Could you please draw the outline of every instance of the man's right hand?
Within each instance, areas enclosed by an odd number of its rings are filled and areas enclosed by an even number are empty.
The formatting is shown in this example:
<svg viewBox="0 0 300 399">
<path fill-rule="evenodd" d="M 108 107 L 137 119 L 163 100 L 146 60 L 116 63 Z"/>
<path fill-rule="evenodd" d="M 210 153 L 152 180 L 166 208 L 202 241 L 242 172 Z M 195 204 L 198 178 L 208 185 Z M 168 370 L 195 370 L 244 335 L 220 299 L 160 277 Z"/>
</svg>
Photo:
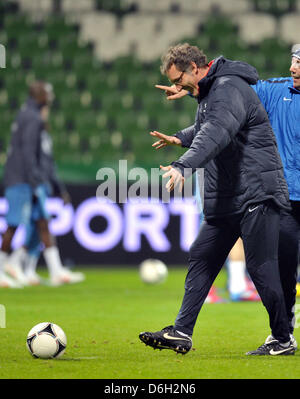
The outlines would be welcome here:
<svg viewBox="0 0 300 399">
<path fill-rule="evenodd" d="M 151 135 L 159 139 L 159 140 L 153 143 L 152 145 L 156 150 L 164 147 L 168 145 L 176 145 L 181 146 L 182 143 L 180 139 L 174 136 L 172 136 L 166 135 L 156 131 L 151 131 L 150 134 Z"/>
<path fill-rule="evenodd" d="M 49 111 L 49 106 L 46 105 L 41 108 L 40 113 L 41 117 L 44 122 L 48 122 L 49 118 L 49 114 L 50 110 Z"/>
<path fill-rule="evenodd" d="M 189 91 L 182 89 L 179 92 L 177 89 L 175 85 L 169 86 L 159 85 L 155 85 L 155 87 L 161 90 L 164 90 L 167 97 L 167 100 L 175 100 L 183 97 L 187 95 Z"/>
</svg>

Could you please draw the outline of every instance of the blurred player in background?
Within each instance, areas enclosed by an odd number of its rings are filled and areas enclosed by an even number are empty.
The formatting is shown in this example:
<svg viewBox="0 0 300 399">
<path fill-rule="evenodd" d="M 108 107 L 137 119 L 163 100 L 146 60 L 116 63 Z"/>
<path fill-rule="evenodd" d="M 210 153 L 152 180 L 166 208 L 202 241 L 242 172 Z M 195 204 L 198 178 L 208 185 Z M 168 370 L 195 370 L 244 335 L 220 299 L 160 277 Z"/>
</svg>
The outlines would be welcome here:
<svg viewBox="0 0 300 399">
<path fill-rule="evenodd" d="M 271 126 L 265 110 L 250 85 L 257 83 L 258 77 L 256 69 L 245 63 L 227 60 L 222 56 L 208 63 L 206 57 L 197 47 L 185 44 L 171 47 L 162 60 L 162 71 L 176 87 L 178 91 L 186 89 L 197 99 L 198 105 L 195 124 L 178 132 L 173 136 L 168 136 L 156 131 L 150 134 L 158 139 L 153 145 L 157 149 L 170 144 L 174 144 L 189 148 L 179 160 L 162 169 L 166 172 L 163 177 L 170 177 L 166 187 L 170 191 L 177 187 L 182 190 L 187 169 L 191 172 L 205 166 L 204 207 L 205 220 L 201 225 L 199 234 L 189 250 L 189 268 L 185 283 L 185 293 L 182 304 L 174 325 L 154 333 L 146 332 L 140 334 L 140 339 L 145 343 L 155 348 L 174 350 L 181 353 L 187 353 L 192 348 L 192 336 L 196 320 L 211 286 L 223 265 L 230 251 L 239 237 L 243 238 L 247 269 L 268 312 L 273 339 L 247 355 L 292 355 L 295 351 L 290 335 L 286 310 L 279 272 L 277 255 L 279 234 L 280 209 L 290 209 L 287 186 L 284 177 L 282 165 Z"/>
<path fill-rule="evenodd" d="M 260 298 L 254 285 L 246 270 L 246 266 L 244 253 L 243 242 L 240 237 L 236 243 L 230 253 L 228 259 L 226 263 L 228 274 L 228 289 L 230 300 L 234 302 L 245 301 L 260 301 Z"/>
<path fill-rule="evenodd" d="M 44 124 L 40 113 L 42 108 L 46 105 L 49 100 L 45 91 L 40 86 L 34 85 L 30 87 L 29 97 L 26 103 L 21 109 L 18 114 L 16 120 L 12 126 L 12 135 L 7 157 L 7 161 L 4 170 L 4 179 L 5 195 L 8 205 L 8 211 L 6 215 L 6 219 L 8 227 L 2 238 L 2 245 L 0 253 L 0 266 L 1 272 L 0 285 L 5 286 L 12 286 L 9 280 L 6 279 L 3 273 L 7 258 L 11 250 L 11 243 L 14 235 L 19 225 L 25 225 L 30 222 L 33 196 L 34 191 L 43 183 L 43 178 L 39 165 L 39 155 L 41 148 L 41 136 L 44 129 Z M 25 277 L 20 267 L 14 269 L 14 277 L 25 284 Z"/>
<path fill-rule="evenodd" d="M 31 222 L 26 227 L 26 238 L 25 245 L 26 251 L 21 252 L 19 262 L 24 264 L 24 270 L 29 284 L 35 285 L 40 283 L 40 277 L 36 272 L 36 268 L 42 249 L 42 243 L 44 247 L 43 255 L 50 274 L 50 283 L 55 286 L 64 284 L 80 282 L 84 280 L 84 275 L 80 272 L 71 272 L 62 265 L 55 239 L 51 234 L 49 230 L 49 216 L 46 207 L 46 201 L 49 196 L 55 195 L 61 197 L 65 205 L 71 202 L 70 197 L 63 183 L 58 179 L 52 149 L 53 145 L 51 136 L 48 132 L 49 106 L 47 105 L 40 110 L 47 129 L 43 133 L 43 151 L 41 152 L 40 165 L 46 180 L 47 178 L 47 183 L 41 185 L 40 190 L 32 207 Z"/>
<path fill-rule="evenodd" d="M 85 277 L 80 273 L 72 273 L 62 265 L 54 237 L 50 234 L 48 224 L 49 216 L 45 208 L 46 200 L 53 188 L 67 203 L 70 197 L 61 182 L 57 179 L 52 152 L 52 141 L 47 131 L 49 109 L 54 97 L 52 87 L 48 82 L 36 81 L 30 85 L 29 97 L 26 103 L 21 109 L 13 126 L 13 132 L 4 174 L 5 196 L 8 202 L 9 208 L 6 218 L 8 227 L 3 236 L 2 247 L 0 253 L 0 268 L 5 271 L 21 284 L 37 284 L 39 280 L 34 268 L 32 258 L 34 245 L 35 260 L 38 253 L 37 249 L 36 232 L 38 231 L 39 239 L 44 245 L 43 253 L 50 275 L 50 284 L 57 285 L 82 281 Z M 29 258 L 25 247 L 19 248 L 8 257 L 11 250 L 11 242 L 18 225 L 24 225 L 26 230 L 26 243 L 29 247 Z M 23 261 L 27 263 L 24 274 L 22 267 Z"/>
</svg>

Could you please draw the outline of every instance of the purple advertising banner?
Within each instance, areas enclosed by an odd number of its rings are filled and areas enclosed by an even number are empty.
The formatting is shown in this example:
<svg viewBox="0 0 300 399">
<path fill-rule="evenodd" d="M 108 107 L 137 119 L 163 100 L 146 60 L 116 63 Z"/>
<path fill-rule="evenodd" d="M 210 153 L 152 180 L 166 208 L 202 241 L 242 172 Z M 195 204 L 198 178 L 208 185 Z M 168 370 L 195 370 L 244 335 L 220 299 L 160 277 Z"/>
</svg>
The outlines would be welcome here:
<svg viewBox="0 0 300 399">
<path fill-rule="evenodd" d="M 67 185 L 73 203 L 65 205 L 60 198 L 49 198 L 46 205 L 48 211 L 51 215 L 50 230 L 56 237 L 62 259 L 66 264 L 87 265 L 136 265 L 146 258 L 157 258 L 171 265 L 187 264 L 188 250 L 198 232 L 200 221 L 199 209 L 194 198 L 171 199 L 166 203 L 159 200 L 153 201 L 149 198 L 143 198 L 138 201 L 128 201 L 124 203 L 113 202 L 107 199 L 100 200 L 96 196 L 97 185 Z M 6 198 L 0 197 L 0 231 L 2 235 L 6 228 L 5 214 L 7 210 Z M 20 226 L 17 231 L 13 240 L 13 249 L 23 245 L 25 233 L 24 227 Z"/>
</svg>

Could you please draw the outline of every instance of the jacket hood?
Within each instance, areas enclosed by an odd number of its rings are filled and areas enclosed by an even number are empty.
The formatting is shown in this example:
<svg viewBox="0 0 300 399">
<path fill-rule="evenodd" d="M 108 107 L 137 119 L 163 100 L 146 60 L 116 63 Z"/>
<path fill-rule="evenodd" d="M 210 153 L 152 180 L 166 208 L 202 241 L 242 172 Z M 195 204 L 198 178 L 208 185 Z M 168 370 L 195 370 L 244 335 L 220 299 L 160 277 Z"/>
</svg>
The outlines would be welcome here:
<svg viewBox="0 0 300 399">
<path fill-rule="evenodd" d="M 198 84 L 199 88 L 200 97 L 203 98 L 207 93 L 214 80 L 218 77 L 231 75 L 238 76 L 246 81 L 249 85 L 253 85 L 257 83 L 259 77 L 256 69 L 252 66 L 244 62 L 240 61 L 232 61 L 220 56 L 213 61 L 207 74 Z"/>
</svg>

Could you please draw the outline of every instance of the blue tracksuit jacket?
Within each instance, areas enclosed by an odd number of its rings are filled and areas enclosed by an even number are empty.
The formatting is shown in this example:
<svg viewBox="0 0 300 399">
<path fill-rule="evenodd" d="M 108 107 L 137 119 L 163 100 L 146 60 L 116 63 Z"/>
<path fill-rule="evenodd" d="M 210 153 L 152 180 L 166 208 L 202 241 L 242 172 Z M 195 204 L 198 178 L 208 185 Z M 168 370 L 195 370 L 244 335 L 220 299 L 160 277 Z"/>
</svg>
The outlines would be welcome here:
<svg viewBox="0 0 300 399">
<path fill-rule="evenodd" d="M 291 77 L 285 78 L 274 78 L 266 80 L 259 80 L 256 85 L 252 86 L 258 95 L 267 112 L 273 129 L 276 136 L 279 151 L 284 168 L 285 177 L 288 185 L 290 200 L 296 201 L 300 201 L 300 91 L 293 87 L 293 81 Z"/>
</svg>

